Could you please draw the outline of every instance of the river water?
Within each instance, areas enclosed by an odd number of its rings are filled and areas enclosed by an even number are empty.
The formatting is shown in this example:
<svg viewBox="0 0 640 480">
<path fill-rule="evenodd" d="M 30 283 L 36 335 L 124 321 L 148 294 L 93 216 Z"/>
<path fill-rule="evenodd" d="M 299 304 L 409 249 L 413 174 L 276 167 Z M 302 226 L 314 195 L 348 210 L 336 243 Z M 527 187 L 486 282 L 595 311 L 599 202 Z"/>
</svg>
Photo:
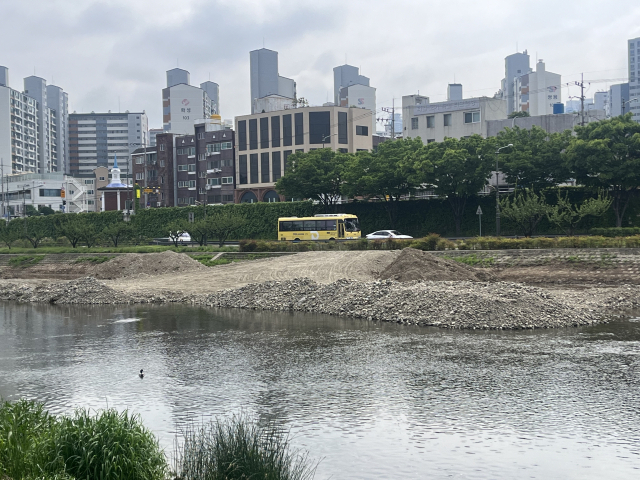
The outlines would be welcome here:
<svg viewBox="0 0 640 480">
<path fill-rule="evenodd" d="M 382 324 L 326 316 L 203 309 L 185 306 L 70 307 L 0 303 L 0 396 L 6 399 L 28 398 L 43 401 L 53 413 L 70 413 L 77 407 L 130 409 L 138 413 L 170 452 L 177 430 L 189 418 L 200 421 L 241 412 L 263 419 L 274 419 L 292 432 L 294 446 L 309 450 L 310 456 L 319 461 L 316 479 L 439 478 L 480 479 L 511 478 L 564 479 L 640 478 L 640 321 L 627 320 L 590 328 L 515 332 L 453 331 Z M 145 369 L 145 379 L 138 378 L 139 368 Z"/>
</svg>

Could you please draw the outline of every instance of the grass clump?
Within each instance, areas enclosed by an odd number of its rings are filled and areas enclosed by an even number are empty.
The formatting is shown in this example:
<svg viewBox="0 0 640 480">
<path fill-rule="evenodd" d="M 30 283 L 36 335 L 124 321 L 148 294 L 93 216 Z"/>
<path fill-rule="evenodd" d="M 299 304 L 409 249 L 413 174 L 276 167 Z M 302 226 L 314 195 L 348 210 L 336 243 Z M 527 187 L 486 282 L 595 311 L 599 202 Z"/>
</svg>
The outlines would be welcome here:
<svg viewBox="0 0 640 480">
<path fill-rule="evenodd" d="M 494 257 L 479 257 L 475 254 L 471 254 L 458 257 L 451 257 L 445 256 L 444 258 L 468 265 L 468 266 L 479 267 L 491 267 L 494 263 Z"/>
<path fill-rule="evenodd" d="M 87 263 L 100 264 L 110 260 L 113 256 L 101 256 L 97 257 L 80 257 L 76 259 L 74 263 Z"/>
<path fill-rule="evenodd" d="M 9 258 L 9 265 L 13 267 L 23 268 L 37 264 L 44 259 L 44 255 L 20 255 L 20 256 Z"/>
<path fill-rule="evenodd" d="M 227 480 L 244 479 L 303 480 L 314 478 L 315 473 L 315 465 L 310 464 L 307 454 L 291 449 L 289 436 L 272 424 L 262 427 L 243 416 L 235 416 L 226 420 L 218 420 L 199 427 L 189 426 L 184 433 L 184 442 L 179 451 L 176 467 L 178 478 L 185 480 Z"/>
</svg>

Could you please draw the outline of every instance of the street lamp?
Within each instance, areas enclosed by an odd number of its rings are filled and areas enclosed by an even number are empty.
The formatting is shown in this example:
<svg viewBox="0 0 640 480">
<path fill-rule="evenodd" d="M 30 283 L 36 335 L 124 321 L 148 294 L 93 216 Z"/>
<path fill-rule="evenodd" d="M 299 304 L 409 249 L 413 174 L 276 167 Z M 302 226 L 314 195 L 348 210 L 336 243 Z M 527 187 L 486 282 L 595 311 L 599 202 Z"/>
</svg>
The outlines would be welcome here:
<svg viewBox="0 0 640 480">
<path fill-rule="evenodd" d="M 329 140 L 333 135 L 337 135 L 337 133 L 333 133 L 333 134 L 326 135 L 322 135 L 322 146 L 323 150 L 325 148 L 324 145 L 328 138 Z"/>
<path fill-rule="evenodd" d="M 498 164 L 499 154 L 501 150 L 511 147 L 513 147 L 513 144 L 508 144 L 508 145 L 501 147 L 496 150 L 496 236 L 498 237 L 500 234 L 500 215 L 499 192 L 499 173 L 498 168 L 499 168 Z"/>
<path fill-rule="evenodd" d="M 625 104 L 628 104 L 639 101 L 638 100 L 638 98 L 636 98 L 629 100 L 625 101 L 623 97 L 622 99 L 621 114 L 622 115 L 623 115 L 626 113 L 624 112 L 625 108 Z"/>
</svg>

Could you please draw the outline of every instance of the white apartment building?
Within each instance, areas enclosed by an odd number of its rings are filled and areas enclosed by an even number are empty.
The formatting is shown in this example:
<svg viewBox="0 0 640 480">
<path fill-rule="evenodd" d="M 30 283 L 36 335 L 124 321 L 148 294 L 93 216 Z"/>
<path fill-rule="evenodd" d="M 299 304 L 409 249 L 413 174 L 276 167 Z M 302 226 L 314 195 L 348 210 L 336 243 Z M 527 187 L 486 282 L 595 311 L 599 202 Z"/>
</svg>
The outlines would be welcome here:
<svg viewBox="0 0 640 480">
<path fill-rule="evenodd" d="M 628 104 L 624 104 L 628 109 L 633 115 L 633 120 L 640 123 L 640 37 L 632 39 L 628 40 L 628 54 L 629 76 L 629 97 Z"/>
<path fill-rule="evenodd" d="M 163 108 L 163 132 L 185 135 L 193 133 L 195 121 L 208 118 L 213 114 L 219 114 L 219 89 L 216 83 L 208 81 L 203 83 L 198 87 L 190 85 L 190 75 L 188 71 L 178 68 L 167 71 L 167 87 L 162 90 Z"/>
<path fill-rule="evenodd" d="M 536 65 L 536 70 L 526 74 L 514 78 L 514 85 L 515 105 L 516 111 L 528 112 L 532 116 L 546 115 L 553 114 L 553 105 L 562 102 L 561 87 L 561 75 L 546 71 L 546 67 L 544 62 L 541 58 Z"/>
<path fill-rule="evenodd" d="M 487 122 L 491 120 L 498 120 L 507 118 L 507 105 L 505 99 L 484 97 L 452 100 L 450 95 L 455 92 L 454 98 L 462 98 L 461 85 L 459 89 L 449 89 L 449 99 L 444 102 L 431 103 L 429 97 L 417 95 L 402 96 L 402 118 L 403 122 L 402 133 L 404 138 L 413 138 L 420 137 L 425 144 L 436 141 L 440 142 L 447 138 L 462 138 L 477 134 L 487 138 Z"/>
<path fill-rule="evenodd" d="M 131 113 L 127 111 L 123 113 L 74 113 L 69 116 L 69 129 L 70 171 L 72 176 L 78 178 L 93 177 L 96 167 L 107 167 L 113 164 L 116 155 L 123 164 L 123 177 L 126 181 L 130 176 L 129 165 L 129 155 L 137 148 L 147 145 L 149 141 L 148 130 L 148 120 L 145 112 Z"/>
<path fill-rule="evenodd" d="M 67 129 L 67 95 L 59 87 L 46 85 L 46 81 L 38 77 L 28 77 L 24 79 L 24 93 L 9 87 L 9 73 L 7 67 L 0 67 L 0 169 L 6 174 L 62 172 L 66 163 Z"/>
<path fill-rule="evenodd" d="M 329 148 L 352 153 L 363 150 L 370 151 L 373 147 L 372 112 L 368 110 L 330 106 L 308 107 L 261 113 L 236 117 L 235 121 L 236 131 L 236 180 L 235 203 L 250 203 L 259 201 L 272 202 L 284 200 L 274 189 L 275 182 L 284 174 L 289 156 L 294 153 L 311 151 L 320 148 Z"/>
</svg>

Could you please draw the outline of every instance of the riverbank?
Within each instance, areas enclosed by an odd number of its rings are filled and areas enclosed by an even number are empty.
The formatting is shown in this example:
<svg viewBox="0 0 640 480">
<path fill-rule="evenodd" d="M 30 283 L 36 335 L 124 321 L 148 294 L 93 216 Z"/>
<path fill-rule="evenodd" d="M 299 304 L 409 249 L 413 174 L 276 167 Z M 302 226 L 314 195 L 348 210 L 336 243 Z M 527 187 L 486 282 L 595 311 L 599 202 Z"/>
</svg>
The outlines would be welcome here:
<svg viewBox="0 0 640 480">
<path fill-rule="evenodd" d="M 309 252 L 287 257 L 256 260 L 207 268 L 184 254 L 172 253 L 120 256 L 103 264 L 86 267 L 90 276 L 68 281 L 37 280 L 0 280 L 0 300 L 62 304 L 109 304 L 182 303 L 212 307 L 278 311 L 298 311 L 413 325 L 424 325 L 461 329 L 515 329 L 548 328 L 589 325 L 605 321 L 613 315 L 640 308 L 640 285 L 560 287 L 548 288 L 500 280 L 500 270 L 474 267 L 412 249 L 400 251 L 346 252 Z M 553 265 L 544 265 L 552 272 Z"/>
</svg>

